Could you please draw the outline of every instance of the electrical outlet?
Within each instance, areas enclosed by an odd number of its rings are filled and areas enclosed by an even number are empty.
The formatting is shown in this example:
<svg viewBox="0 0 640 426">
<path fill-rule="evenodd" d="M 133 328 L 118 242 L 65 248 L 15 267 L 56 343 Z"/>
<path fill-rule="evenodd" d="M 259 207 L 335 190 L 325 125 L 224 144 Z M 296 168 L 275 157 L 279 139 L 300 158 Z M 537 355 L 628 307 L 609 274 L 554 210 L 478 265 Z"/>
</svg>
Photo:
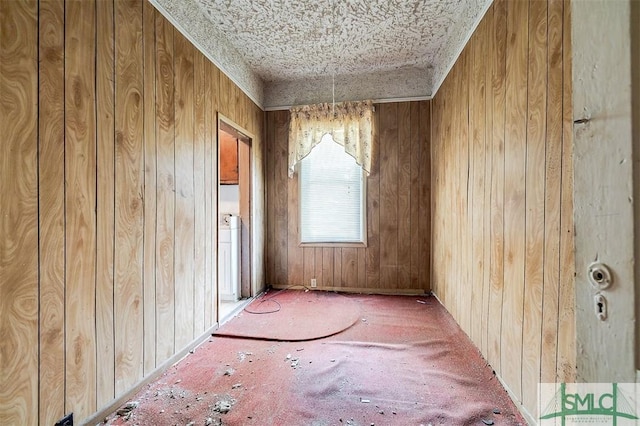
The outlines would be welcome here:
<svg viewBox="0 0 640 426">
<path fill-rule="evenodd" d="M 313 278 L 312 279 L 310 284 L 312 288 L 316 288 L 317 286 L 317 279 Z"/>
<path fill-rule="evenodd" d="M 71 413 L 61 419 L 57 422 L 56 421 L 55 426 L 73 426 L 73 413 Z"/>
</svg>

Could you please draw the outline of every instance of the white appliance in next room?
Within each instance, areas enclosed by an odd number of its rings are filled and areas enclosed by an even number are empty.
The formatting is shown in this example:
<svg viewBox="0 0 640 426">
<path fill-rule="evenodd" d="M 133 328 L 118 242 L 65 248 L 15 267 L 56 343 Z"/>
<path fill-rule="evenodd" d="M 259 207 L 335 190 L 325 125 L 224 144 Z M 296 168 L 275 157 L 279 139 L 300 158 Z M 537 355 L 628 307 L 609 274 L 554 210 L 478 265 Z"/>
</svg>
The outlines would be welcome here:
<svg viewBox="0 0 640 426">
<path fill-rule="evenodd" d="M 234 302 L 240 299 L 240 234 L 241 230 L 240 223 L 240 217 L 235 215 L 223 214 L 220 221 L 219 230 L 218 259 L 220 300 Z"/>
</svg>

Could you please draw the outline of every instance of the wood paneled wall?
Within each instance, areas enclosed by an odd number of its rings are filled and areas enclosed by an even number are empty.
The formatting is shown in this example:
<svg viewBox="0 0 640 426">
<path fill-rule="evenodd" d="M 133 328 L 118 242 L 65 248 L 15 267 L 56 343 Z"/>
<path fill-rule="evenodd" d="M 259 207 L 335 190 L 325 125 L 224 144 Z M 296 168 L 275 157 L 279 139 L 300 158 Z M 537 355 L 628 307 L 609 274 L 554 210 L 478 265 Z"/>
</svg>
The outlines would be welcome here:
<svg viewBox="0 0 640 426">
<path fill-rule="evenodd" d="M 148 3 L 141 0 L 26 0 L 0 2 L 0 230 L 0 424 L 51 424 L 71 411 L 80 422 L 130 388 L 216 323 L 216 267 L 217 154 L 216 136 L 218 111 L 253 133 L 257 175 L 253 177 L 257 192 L 262 190 L 262 131 L 264 113 Z M 259 251 L 264 237 L 255 236 Z"/>
<path fill-rule="evenodd" d="M 298 220 L 299 215 L 297 174 L 290 180 L 287 175 L 289 111 L 267 112 L 266 125 L 267 240 L 266 253 L 267 283 L 276 286 L 303 285 L 310 286 L 310 278 L 317 278 L 318 289 L 391 293 L 429 291 L 430 191 L 430 101 L 389 103 L 375 105 L 378 130 L 378 148 L 374 169 L 367 179 L 367 220 L 368 246 L 364 248 L 316 247 L 299 247 Z"/>
<path fill-rule="evenodd" d="M 478 347 L 515 396 L 531 414 L 536 412 L 538 382 L 572 381 L 575 377 L 575 340 L 573 278 L 572 132 L 569 3 L 561 0 L 506 1 L 495 0 L 433 101 L 432 126 L 433 290 Z"/>
</svg>

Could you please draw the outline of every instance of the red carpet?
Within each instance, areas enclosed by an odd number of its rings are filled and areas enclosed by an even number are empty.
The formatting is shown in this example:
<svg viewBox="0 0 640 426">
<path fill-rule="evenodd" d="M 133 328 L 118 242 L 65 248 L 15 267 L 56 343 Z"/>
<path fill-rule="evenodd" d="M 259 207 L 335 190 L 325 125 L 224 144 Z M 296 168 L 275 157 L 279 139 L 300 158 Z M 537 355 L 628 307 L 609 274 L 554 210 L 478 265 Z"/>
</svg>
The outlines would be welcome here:
<svg viewBox="0 0 640 426">
<path fill-rule="evenodd" d="M 360 318 L 355 325 L 336 335 L 324 339 L 302 342 L 269 341 L 215 336 L 132 399 L 140 403 L 126 422 L 123 417 L 111 416 L 109 424 L 170 425 L 278 425 L 481 425 L 485 424 L 508 425 L 526 424 L 487 364 L 447 312 L 434 298 L 422 297 L 344 295 L 360 308 Z M 307 323 L 312 325 L 323 323 L 325 310 L 317 309 L 321 316 Z M 323 304 L 334 303 L 333 299 L 325 298 Z M 298 299 L 298 303 L 311 304 Z"/>
<path fill-rule="evenodd" d="M 360 318 L 360 308 L 355 301 L 341 294 L 315 291 L 279 291 L 268 293 L 252 302 L 243 312 L 223 325 L 219 330 L 214 333 L 216 336 L 241 337 L 257 339 L 283 341 L 303 341 L 327 337 L 341 332 L 355 324 Z"/>
</svg>

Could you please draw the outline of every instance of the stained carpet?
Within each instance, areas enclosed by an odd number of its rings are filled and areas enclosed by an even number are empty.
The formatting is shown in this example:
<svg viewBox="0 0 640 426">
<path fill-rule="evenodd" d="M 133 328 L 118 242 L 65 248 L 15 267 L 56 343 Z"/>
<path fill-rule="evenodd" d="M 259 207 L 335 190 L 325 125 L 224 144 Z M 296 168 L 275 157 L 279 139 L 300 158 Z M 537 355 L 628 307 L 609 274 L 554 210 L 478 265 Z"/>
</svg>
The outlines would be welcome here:
<svg viewBox="0 0 640 426">
<path fill-rule="evenodd" d="M 295 291 L 278 290 L 269 292 L 255 300 L 236 317 L 226 323 L 214 333 L 215 336 L 242 337 L 269 340 L 292 341 L 303 341 L 327 337 L 341 332 L 352 326 L 360 319 L 360 309 L 358 303 L 353 299 L 337 293 L 314 291 Z"/>
<path fill-rule="evenodd" d="M 434 297 L 343 295 L 358 307 L 359 317 L 354 325 L 337 334 L 321 339 L 294 342 L 213 336 L 182 361 L 168 370 L 159 380 L 143 389 L 132 400 L 138 404 L 135 408 L 110 416 L 107 423 L 115 425 L 367 425 L 511 425 L 526 424 L 486 362 L 452 318 Z M 294 296 L 285 303 L 299 303 L 311 309 L 297 309 L 305 318 L 293 323 L 307 327 L 320 326 L 328 317 L 333 299 L 321 296 L 314 303 Z M 263 314 L 246 323 L 248 327 L 257 327 L 269 314 Z"/>
</svg>

